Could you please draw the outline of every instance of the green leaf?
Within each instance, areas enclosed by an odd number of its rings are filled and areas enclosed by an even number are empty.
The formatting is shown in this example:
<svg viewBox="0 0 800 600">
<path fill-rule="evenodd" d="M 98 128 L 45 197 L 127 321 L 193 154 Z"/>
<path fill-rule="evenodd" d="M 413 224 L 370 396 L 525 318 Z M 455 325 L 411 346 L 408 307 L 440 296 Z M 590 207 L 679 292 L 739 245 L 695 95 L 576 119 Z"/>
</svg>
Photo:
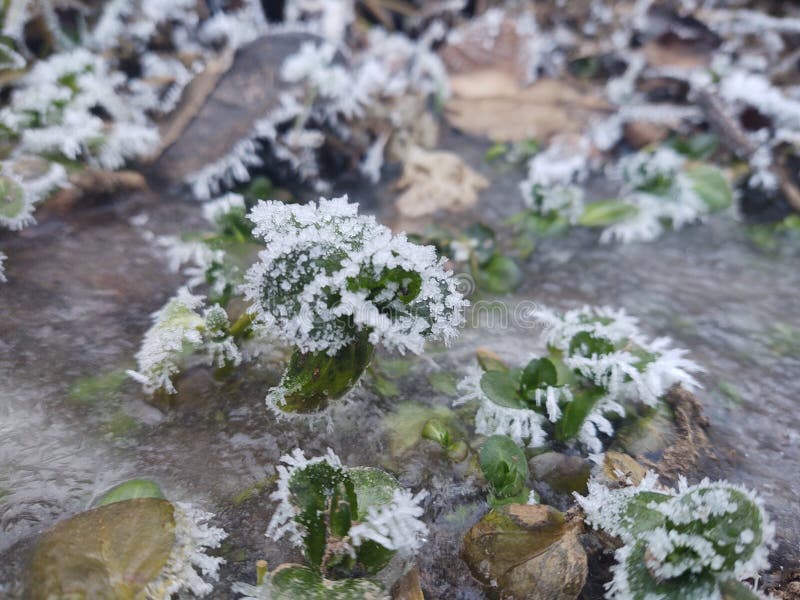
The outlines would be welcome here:
<svg viewBox="0 0 800 600">
<path fill-rule="evenodd" d="M 594 202 L 587 205 L 583 213 L 578 221 L 580 225 L 590 227 L 603 227 L 623 221 L 637 214 L 638 209 L 634 206 L 619 200 L 611 199 Z"/>
<path fill-rule="evenodd" d="M 371 600 L 384 597 L 385 593 L 379 583 L 366 579 L 346 579 L 339 581 L 332 581 L 324 578 L 311 569 L 305 566 L 290 564 L 282 564 L 270 576 L 270 592 L 268 597 L 274 600 L 296 600 L 301 598 L 305 600 Z"/>
<path fill-rule="evenodd" d="M 164 499 L 165 497 L 159 485 L 151 480 L 141 479 L 134 479 L 125 482 L 113 487 L 100 497 L 94 504 L 95 507 L 102 506 L 126 500 L 141 498 L 155 498 Z"/>
<path fill-rule="evenodd" d="M 343 537 L 349 529 L 349 516 L 357 511 L 357 499 L 351 479 L 345 469 L 334 467 L 325 461 L 307 466 L 294 474 L 289 482 L 289 487 L 292 503 L 300 510 L 295 519 L 306 530 L 303 540 L 306 557 L 313 568 L 319 570 L 327 557 L 329 531 L 327 523 L 331 522 L 331 528 L 337 537 Z M 348 523 L 342 523 L 343 518 L 348 518 Z"/>
<path fill-rule="evenodd" d="M 682 576 L 664 581 L 659 581 L 650 574 L 644 560 L 647 542 L 644 538 L 636 543 L 623 566 L 627 577 L 630 594 L 630 600 L 645 600 L 656 597 L 662 600 L 683 600 L 687 598 L 711 598 L 716 596 L 717 582 L 712 576 L 705 574 L 686 574 Z"/>
<path fill-rule="evenodd" d="M 491 401 L 500 406 L 519 409 L 527 409 L 528 406 L 518 393 L 519 387 L 519 381 L 521 374 L 520 370 L 517 369 L 509 371 L 488 371 L 483 374 L 481 378 L 480 385 L 482 391 Z"/>
<path fill-rule="evenodd" d="M 250 181 L 246 188 L 242 191 L 242 195 L 252 200 L 266 200 L 271 198 L 274 191 L 274 187 L 271 181 L 267 177 L 261 176 L 257 176 Z"/>
<path fill-rule="evenodd" d="M 510 503 L 526 503 L 529 493 L 527 487 L 528 468 L 527 459 L 524 453 L 511 438 L 501 435 L 495 435 L 488 438 L 480 450 L 479 459 L 481 469 L 489 484 L 490 495 L 489 500 L 492 507 Z"/>
<path fill-rule="evenodd" d="M 677 137 L 666 142 L 666 145 L 678 152 L 693 159 L 704 159 L 709 157 L 716 151 L 719 146 L 719 139 L 714 133 L 701 133 L 688 137 Z"/>
<path fill-rule="evenodd" d="M 452 374 L 445 371 L 437 371 L 428 375 L 428 381 L 433 389 L 438 393 L 450 396 L 458 396 L 457 383 L 455 378 Z"/>
<path fill-rule="evenodd" d="M 174 508 L 167 500 L 152 498 L 142 498 L 118 502 L 95 508 L 58 523 L 40 537 L 36 544 L 26 575 L 26 598 L 112 598 L 120 600 L 133 600 L 143 597 L 146 585 L 157 578 L 169 559 L 175 540 Z"/>
<path fill-rule="evenodd" d="M 542 387 L 557 385 L 557 373 L 555 365 L 547 358 L 532 359 L 526 366 L 523 371 L 520 380 L 520 386 L 519 390 L 521 395 L 526 398 L 531 399 L 535 390 Z"/>
<path fill-rule="evenodd" d="M 491 293 L 502 294 L 512 292 L 518 288 L 522 280 L 522 272 L 514 261 L 510 258 L 496 253 L 490 260 L 473 272 L 478 287 Z"/>
<path fill-rule="evenodd" d="M 316 412 L 326 407 L 330 401 L 339 398 L 347 392 L 356 384 L 371 361 L 374 348 L 368 341 L 369 332 L 362 332 L 355 341 L 341 349 L 333 357 L 324 352 L 308 353 L 294 351 L 280 384 L 285 390 L 284 403 L 279 407 L 286 412 L 301 413 Z"/>
<path fill-rule="evenodd" d="M 561 418 L 555 425 L 554 432 L 556 440 L 563 441 L 567 441 L 572 439 L 577 435 L 589 414 L 596 404 L 605 394 L 605 389 L 596 387 L 575 392 L 573 392 L 573 400 L 565 404 Z"/>
<path fill-rule="evenodd" d="M 733 198 L 732 191 L 728 182 L 719 170 L 708 165 L 697 165 L 687 170 L 687 175 L 692 182 L 694 191 L 696 192 L 711 211 L 717 211 L 725 209 L 732 204 Z"/>
<path fill-rule="evenodd" d="M 613 343 L 606 338 L 594 336 L 589 332 L 583 331 L 574 335 L 569 344 L 569 356 L 577 355 L 584 356 L 603 355 L 611 353 L 615 351 L 615 347 Z"/>
<path fill-rule="evenodd" d="M 487 149 L 484 155 L 485 162 L 493 162 L 504 156 L 509 150 L 509 146 L 504 143 L 494 143 L 491 147 Z"/>
<path fill-rule="evenodd" d="M 444 448 L 448 447 L 452 442 L 452 436 L 449 430 L 442 422 L 437 419 L 431 419 L 426 422 L 422 430 L 421 435 L 423 438 L 435 442 Z"/>
</svg>

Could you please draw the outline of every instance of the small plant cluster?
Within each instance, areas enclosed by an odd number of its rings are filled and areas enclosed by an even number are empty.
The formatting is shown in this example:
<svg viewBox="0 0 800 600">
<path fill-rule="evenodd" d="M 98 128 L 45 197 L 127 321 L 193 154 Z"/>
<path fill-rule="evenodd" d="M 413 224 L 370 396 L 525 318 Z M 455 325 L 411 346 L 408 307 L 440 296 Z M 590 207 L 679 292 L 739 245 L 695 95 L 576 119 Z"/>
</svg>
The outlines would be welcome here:
<svg viewBox="0 0 800 600">
<path fill-rule="evenodd" d="M 645 150 L 625 156 L 607 171 L 621 182 L 619 199 L 586 201 L 583 189 L 575 183 L 588 175 L 588 158 L 580 152 L 569 154 L 571 146 L 555 144 L 530 159 L 528 178 L 519 185 L 529 208 L 511 219 L 511 223 L 535 238 L 561 233 L 571 225 L 603 228 L 600 238 L 601 242 L 619 241 L 625 243 L 655 240 L 668 229 L 676 229 L 704 219 L 710 214 L 730 207 L 733 198 L 729 184 L 719 170 L 705 163 L 688 164 L 684 155 L 666 144 L 651 151 Z"/>
<path fill-rule="evenodd" d="M 133 374 L 150 393 L 160 388 L 174 394 L 172 380 L 187 352 L 200 352 L 215 366 L 238 365 L 243 357 L 237 345 L 246 338 L 263 332 L 296 348 L 280 385 L 269 393 L 267 404 L 278 411 L 311 412 L 320 409 L 355 385 L 370 362 L 374 346 L 380 344 L 400 352 L 421 353 L 426 340 L 449 342 L 455 337 L 466 303 L 433 247 L 416 245 L 379 224 L 373 217 L 359 216 L 357 204 L 349 204 L 344 197 L 301 206 L 272 201 L 257 203 L 246 221 L 244 200 L 239 196 L 229 195 L 206 207 L 206 216 L 217 224 L 219 233 L 189 241 L 169 240 L 176 266 L 188 258 L 192 264 L 190 274 L 194 283 L 206 280 L 216 303 L 204 309 L 204 298 L 183 290 L 154 316 L 154 325 L 147 334 L 138 357 L 139 371 Z M 255 263 L 244 274 L 237 249 L 252 247 L 257 239 L 267 244 Z M 224 309 L 232 297 L 241 295 L 251 306 L 232 326 Z"/>
<path fill-rule="evenodd" d="M 340 459 L 330 450 L 324 455 L 308 459 L 299 448 L 281 458 L 278 488 L 271 497 L 279 503 L 267 530 L 267 537 L 276 540 L 288 535 L 294 544 L 303 548 L 307 566 L 287 565 L 278 568 L 258 586 L 240 585 L 236 588 L 250 598 L 293 597 L 287 594 L 294 591 L 297 597 L 365 598 L 368 591 L 378 597 L 383 596 L 380 584 L 369 578 L 382 570 L 396 554 L 411 556 L 423 543 L 427 528 L 419 518 L 424 513 L 421 504 L 427 493 L 423 491 L 414 495 L 401 487 L 391 475 L 377 468 L 343 466 Z M 322 595 L 326 588 L 331 596 Z"/>
<path fill-rule="evenodd" d="M 509 436 L 517 443 L 539 448 L 549 442 L 570 443 L 578 442 L 591 452 L 601 452 L 604 438 L 614 434 L 613 419 L 621 419 L 638 405 L 653 407 L 671 386 L 679 383 L 690 388 L 698 386 L 691 373 L 701 369 L 685 356 L 687 351 L 671 347 L 669 338 L 648 339 L 640 331 L 635 320 L 620 309 L 585 307 L 560 314 L 540 307 L 534 314 L 544 324 L 548 354 L 534 358 L 523 367 L 511 368 L 496 364 L 463 380 L 460 387 L 464 394 L 458 403 L 477 399 L 476 432 L 487 435 L 502 434 Z"/>
<path fill-rule="evenodd" d="M 671 148 L 664 146 L 652 152 L 640 152 L 629 155 L 620 160 L 616 170 L 621 174 L 623 182 L 619 200 L 603 201 L 589 205 L 580 219 L 581 224 L 593 226 L 607 225 L 600 237 L 601 242 L 616 240 L 626 243 L 637 241 L 650 241 L 657 238 L 668 228 L 679 229 L 686 225 L 703 220 L 709 214 L 728 208 L 732 202 L 732 192 L 724 176 L 715 168 L 702 163 L 689 166 L 683 156 Z"/>
<path fill-rule="evenodd" d="M 221 44 L 236 45 L 252 39 L 266 27 L 258 4 L 247 0 L 234 12 L 220 11 L 204 21 L 195 2 L 163 2 L 159 0 L 115 1 L 106 3 L 93 16 L 85 6 L 75 12 L 76 23 L 69 24 L 74 31 L 65 32 L 53 2 L 14 0 L 0 11 L 5 39 L 0 46 L 0 71 L 30 69 L 14 78 L 10 96 L 0 112 L 0 134 L 7 148 L 0 166 L 0 225 L 16 230 L 33 223 L 34 207 L 56 189 L 67 186 L 67 174 L 88 167 L 105 170 L 118 170 L 128 161 L 149 156 L 158 148 L 160 137 L 152 118 L 174 109 L 185 86 Z M 39 29 L 26 26 L 37 19 L 47 32 L 47 43 L 28 43 L 27 33 Z M 4 280 L 2 265 L 5 255 L 0 252 L 0 281 Z M 42 55 L 36 58 L 32 48 Z"/>
<path fill-rule="evenodd" d="M 643 600 L 656 597 L 671 600 L 703 600 L 727 598 L 757 598 L 762 597 L 739 580 L 757 576 L 759 571 L 768 567 L 768 552 L 773 545 L 774 527 L 764 509 L 762 501 L 750 491 L 724 481 L 712 482 L 705 480 L 691 487 L 682 478 L 676 491 L 659 487 L 655 474 L 648 474 L 638 486 L 610 489 L 596 481 L 590 481 L 587 497 L 575 495 L 586 514 L 586 521 L 593 526 L 621 539 L 623 544 L 616 552 L 616 565 L 612 568 L 613 578 L 608 585 L 608 597 L 623 600 Z"/>
</svg>

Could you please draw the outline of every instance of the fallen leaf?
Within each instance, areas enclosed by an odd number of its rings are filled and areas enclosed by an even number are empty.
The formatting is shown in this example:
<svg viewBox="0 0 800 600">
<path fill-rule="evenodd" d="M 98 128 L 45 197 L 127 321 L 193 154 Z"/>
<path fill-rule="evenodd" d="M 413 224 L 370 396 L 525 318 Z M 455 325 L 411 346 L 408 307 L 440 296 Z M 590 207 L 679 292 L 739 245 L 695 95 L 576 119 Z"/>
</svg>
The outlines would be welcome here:
<svg viewBox="0 0 800 600">
<path fill-rule="evenodd" d="M 397 200 L 396 206 L 401 215 L 407 217 L 419 217 L 431 214 L 441 210 L 451 210 L 460 211 L 475 205 L 479 191 L 489 186 L 488 180 L 466 165 L 460 157 L 453 153 L 442 151 L 428 151 L 416 146 L 409 149 L 405 160 L 403 174 L 396 184 L 399 189 L 406 189 Z"/>
<path fill-rule="evenodd" d="M 29 566 L 26 587 L 26 598 L 104 598 L 131 599 L 140 597 L 146 585 L 156 578 L 167 561 L 172 550 L 175 537 L 173 507 L 167 500 L 153 498 L 143 498 L 118 502 L 95 508 L 58 523 L 45 533 L 38 542 Z"/>
<path fill-rule="evenodd" d="M 543 142 L 558 133 L 575 133 L 584 131 L 591 118 L 604 116 L 613 110 L 604 100 L 590 93 L 588 87 L 566 80 L 542 79 L 527 87 L 521 87 L 512 76 L 502 71 L 479 71 L 451 77 L 452 96 L 445 106 L 445 113 L 451 125 L 470 134 L 487 137 L 496 142 L 515 142 L 533 138 Z"/>
</svg>

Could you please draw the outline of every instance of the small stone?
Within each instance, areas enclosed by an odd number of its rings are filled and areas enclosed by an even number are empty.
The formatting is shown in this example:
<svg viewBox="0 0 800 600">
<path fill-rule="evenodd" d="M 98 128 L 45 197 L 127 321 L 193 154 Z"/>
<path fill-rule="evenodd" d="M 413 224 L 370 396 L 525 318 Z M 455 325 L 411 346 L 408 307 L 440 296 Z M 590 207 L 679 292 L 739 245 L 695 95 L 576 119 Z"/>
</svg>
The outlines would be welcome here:
<svg viewBox="0 0 800 600">
<path fill-rule="evenodd" d="M 605 453 L 603 465 L 603 474 L 612 481 L 620 481 L 629 485 L 637 485 L 643 480 L 647 470 L 628 454 L 614 451 L 609 451 Z"/>
</svg>

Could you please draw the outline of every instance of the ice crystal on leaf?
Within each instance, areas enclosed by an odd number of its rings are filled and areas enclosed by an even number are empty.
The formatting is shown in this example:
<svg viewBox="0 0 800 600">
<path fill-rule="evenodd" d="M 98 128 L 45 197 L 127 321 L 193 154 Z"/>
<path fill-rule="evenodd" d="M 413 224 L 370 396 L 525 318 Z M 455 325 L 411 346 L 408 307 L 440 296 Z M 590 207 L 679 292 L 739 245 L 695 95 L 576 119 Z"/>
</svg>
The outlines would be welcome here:
<svg viewBox="0 0 800 600">
<path fill-rule="evenodd" d="M 653 407 L 672 385 L 679 383 L 691 389 L 698 385 L 691 373 L 701 368 L 685 357 L 686 351 L 673 348 L 668 338 L 649 339 L 640 332 L 636 320 L 619 309 L 586 307 L 560 314 L 545 308 L 539 308 L 532 314 L 545 326 L 544 337 L 549 350 L 546 356 L 532 359 L 524 368 L 473 373 L 462 381 L 459 388 L 463 394 L 458 403 L 477 399 L 476 432 L 487 435 L 500 434 L 509 436 L 517 443 L 535 447 L 541 446 L 551 439 L 564 442 L 578 442 L 590 452 L 602 452 L 604 438 L 614 436 L 614 420 L 626 417 L 628 408 L 641 404 Z"/>
<path fill-rule="evenodd" d="M 282 465 L 278 466 L 278 487 L 271 497 L 279 503 L 265 535 L 276 540 L 288 534 L 294 544 L 303 547 L 310 566 L 325 576 L 329 568 L 345 568 L 346 572 L 359 565 L 371 574 L 383 568 L 395 552 L 412 553 L 419 548 L 428 529 L 420 519 L 424 511 L 420 504 L 427 494 L 424 490 L 414 495 L 401 487 L 393 477 L 380 469 L 361 467 L 346 467 L 330 449 L 325 455 L 308 459 L 300 448 L 281 458 Z"/>
<path fill-rule="evenodd" d="M 197 310 L 204 306 L 204 297 L 192 294 L 183 287 L 163 308 L 153 314 L 153 325 L 147 332 L 137 355 L 138 371 L 127 371 L 131 377 L 141 383 L 146 394 L 161 389 L 171 394 L 176 392 L 171 378 L 179 372 L 182 359 L 195 352 L 203 351 L 207 363 L 221 367 L 228 363 L 237 364 L 242 360 L 237 346 L 228 334 L 229 325 L 227 314 L 219 305 L 210 306 L 201 313 Z"/>
<path fill-rule="evenodd" d="M 190 593 L 195 597 L 203 597 L 212 591 L 213 587 L 206 579 L 217 580 L 220 565 L 225 562 L 223 558 L 206 555 L 207 550 L 218 548 L 221 542 L 228 535 L 221 529 L 208 525 L 208 521 L 212 518 L 213 514 L 201 511 L 188 503 L 174 503 L 175 537 L 172 552 L 157 579 L 149 583 L 143 592 L 148 600 L 167 600 L 180 593 Z"/>
<path fill-rule="evenodd" d="M 261 202 L 251 211 L 250 218 L 255 225 L 254 235 L 266 241 L 266 249 L 260 253 L 260 260 L 247 272 L 245 293 L 259 324 L 275 329 L 280 337 L 304 352 L 324 352 L 331 356 L 356 340 L 360 332 L 367 333 L 370 344 L 382 344 L 392 349 L 421 353 L 425 340 L 439 340 L 447 343 L 454 338 L 463 319 L 462 308 L 467 304 L 456 288 L 456 282 L 432 247 L 413 244 L 402 234 L 396 236 L 370 216 L 358 216 L 356 204 L 348 204 L 346 196 L 301 206 L 272 201 Z"/>
<path fill-rule="evenodd" d="M 713 483 L 706 479 L 691 487 L 682 478 L 676 491 L 658 486 L 656 476 L 650 472 L 639 485 L 610 490 L 597 481 L 590 481 L 587 497 L 576 496 L 589 524 L 620 538 L 624 544 L 616 553 L 617 564 L 612 568 L 613 579 L 608 585 L 609 597 L 624 600 L 644 600 L 651 597 L 704 599 L 721 598 L 720 585 L 742 586 L 737 580 L 757 576 L 758 572 L 768 566 L 767 554 L 774 543 L 774 527 L 764 509 L 762 501 L 749 490 L 723 481 Z"/>
</svg>

